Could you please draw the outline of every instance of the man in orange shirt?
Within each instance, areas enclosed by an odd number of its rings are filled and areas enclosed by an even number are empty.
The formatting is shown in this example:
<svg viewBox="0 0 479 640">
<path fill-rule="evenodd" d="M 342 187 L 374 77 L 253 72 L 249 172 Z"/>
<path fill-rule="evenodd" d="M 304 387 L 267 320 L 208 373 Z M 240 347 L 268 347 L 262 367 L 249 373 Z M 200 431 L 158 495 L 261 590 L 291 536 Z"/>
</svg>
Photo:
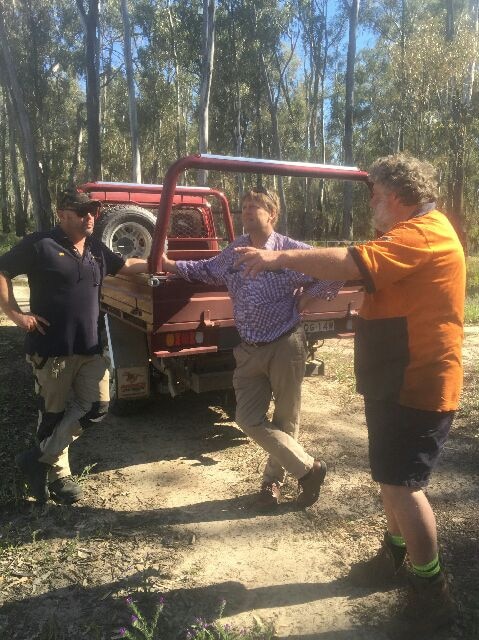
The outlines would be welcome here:
<svg viewBox="0 0 479 640">
<path fill-rule="evenodd" d="M 364 396 L 372 476 L 380 485 L 387 526 L 382 547 L 376 557 L 351 567 L 350 578 L 355 585 L 380 587 L 394 581 L 402 571 L 407 551 L 412 568 L 408 575 L 411 594 L 407 605 L 393 625 L 410 640 L 450 624 L 454 615 L 454 608 L 439 560 L 435 517 L 424 490 L 448 435 L 462 386 L 462 348 L 465 283 L 465 262 L 462 246 L 448 218 L 436 209 L 437 186 L 433 166 L 404 154 L 380 158 L 371 166 L 373 225 L 383 235 L 377 239 L 354 247 L 269 252 L 251 248 L 238 248 L 238 263 L 245 264 L 247 275 L 254 276 L 262 270 L 292 269 L 326 280 L 364 279 L 366 293 L 355 332 L 355 371 L 358 391 Z"/>
</svg>

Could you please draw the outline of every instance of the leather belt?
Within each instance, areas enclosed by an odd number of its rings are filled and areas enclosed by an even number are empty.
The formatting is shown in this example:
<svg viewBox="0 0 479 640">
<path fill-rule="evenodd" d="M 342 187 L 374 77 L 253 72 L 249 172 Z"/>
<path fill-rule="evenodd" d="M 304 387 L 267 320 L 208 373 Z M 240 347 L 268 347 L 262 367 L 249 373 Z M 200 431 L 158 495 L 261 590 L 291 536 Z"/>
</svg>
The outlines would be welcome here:
<svg viewBox="0 0 479 640">
<path fill-rule="evenodd" d="M 247 346 L 260 347 L 272 344 L 282 339 L 291 335 L 297 331 L 300 325 L 296 325 L 287 331 L 276 338 L 270 341 L 250 342 L 243 340 L 243 343 L 247 345 Z"/>
</svg>

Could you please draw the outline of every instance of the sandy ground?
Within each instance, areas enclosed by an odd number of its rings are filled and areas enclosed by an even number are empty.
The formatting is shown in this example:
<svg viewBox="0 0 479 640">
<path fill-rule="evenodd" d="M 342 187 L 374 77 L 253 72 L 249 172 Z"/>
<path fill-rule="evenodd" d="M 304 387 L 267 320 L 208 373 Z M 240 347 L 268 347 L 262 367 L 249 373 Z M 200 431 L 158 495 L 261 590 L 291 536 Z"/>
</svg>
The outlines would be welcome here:
<svg viewBox="0 0 479 640">
<path fill-rule="evenodd" d="M 83 477 L 84 501 L 69 508 L 50 504 L 40 511 L 29 504 L 19 510 L 6 509 L 3 514 L 0 563 L 0 626 L 5 638 L 114 638 L 119 626 L 129 621 L 121 597 L 131 592 L 148 608 L 158 593 L 166 594 L 163 638 L 184 637 L 182 630 L 198 615 L 213 620 L 223 597 L 226 601 L 222 621 L 238 627 L 272 624 L 276 638 L 338 640 L 382 640 L 387 637 L 382 627 L 400 596 L 397 590 L 381 593 L 353 588 L 347 581 L 348 566 L 375 551 L 385 529 L 376 486 L 369 480 L 366 433 L 360 398 L 354 394 L 352 383 L 352 342 L 332 339 L 317 355 L 324 354 L 327 375 L 304 380 L 301 440 L 307 450 L 329 462 L 329 471 L 319 503 L 306 510 L 295 509 L 296 482 L 289 478 L 284 488 L 282 505 L 267 515 L 255 510 L 253 496 L 259 485 L 265 456 L 257 446 L 247 440 L 213 399 L 187 396 L 173 400 L 160 399 L 143 412 L 127 417 L 108 416 L 100 429 L 86 433 L 71 448 L 72 468 Z M 478 463 L 478 432 L 466 414 L 460 415 L 428 494 L 438 515 L 442 543 L 453 589 L 460 601 L 460 619 L 453 629 L 436 637 L 446 640 L 479 638 Z M 479 350 L 479 330 L 468 327 L 464 352 L 467 371 L 475 371 Z"/>
</svg>

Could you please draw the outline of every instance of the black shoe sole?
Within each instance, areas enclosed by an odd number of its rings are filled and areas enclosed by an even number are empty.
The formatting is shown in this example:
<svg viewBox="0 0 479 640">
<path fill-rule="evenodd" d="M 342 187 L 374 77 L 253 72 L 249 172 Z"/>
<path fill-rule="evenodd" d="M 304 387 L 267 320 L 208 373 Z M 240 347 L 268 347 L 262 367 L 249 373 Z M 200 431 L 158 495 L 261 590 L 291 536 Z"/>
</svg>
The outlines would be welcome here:
<svg viewBox="0 0 479 640">
<path fill-rule="evenodd" d="M 57 504 L 70 505 L 75 503 L 81 500 L 83 496 L 84 495 L 78 495 L 80 496 L 67 498 L 58 495 L 52 492 L 50 492 L 50 498 Z"/>
</svg>

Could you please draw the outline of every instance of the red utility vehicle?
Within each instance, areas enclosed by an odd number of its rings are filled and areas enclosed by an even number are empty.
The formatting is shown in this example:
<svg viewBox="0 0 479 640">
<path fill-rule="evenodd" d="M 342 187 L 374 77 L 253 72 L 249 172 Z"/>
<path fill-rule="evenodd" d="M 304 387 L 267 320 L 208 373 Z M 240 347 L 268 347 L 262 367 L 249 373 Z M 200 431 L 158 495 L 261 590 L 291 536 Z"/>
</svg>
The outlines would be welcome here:
<svg viewBox="0 0 479 640">
<path fill-rule="evenodd" d="M 144 398 L 153 393 L 169 393 L 172 397 L 190 389 L 198 393 L 231 388 L 234 365 L 233 348 L 239 341 L 232 314 L 232 306 L 226 287 L 187 282 L 175 275 L 162 272 L 161 258 L 165 247 L 169 258 L 177 259 L 198 259 L 216 256 L 234 237 L 233 223 L 227 199 L 221 192 L 205 187 L 184 187 L 177 184 L 180 174 L 189 168 L 225 171 L 359 181 L 369 185 L 367 173 L 356 168 L 208 155 L 183 157 L 171 166 L 162 185 L 148 185 L 96 182 L 82 185 L 82 190 L 105 203 L 102 214 L 94 230 L 109 247 L 127 257 L 149 255 L 150 274 L 131 277 L 119 276 L 105 279 L 101 293 L 101 307 L 106 313 L 106 328 L 112 375 L 112 396 L 117 401 Z M 355 314 L 363 296 L 359 283 L 348 283 L 333 301 L 313 300 L 302 316 L 313 359 L 317 340 L 352 333 Z M 320 363 L 311 360 L 308 369 L 317 371 Z"/>
</svg>

